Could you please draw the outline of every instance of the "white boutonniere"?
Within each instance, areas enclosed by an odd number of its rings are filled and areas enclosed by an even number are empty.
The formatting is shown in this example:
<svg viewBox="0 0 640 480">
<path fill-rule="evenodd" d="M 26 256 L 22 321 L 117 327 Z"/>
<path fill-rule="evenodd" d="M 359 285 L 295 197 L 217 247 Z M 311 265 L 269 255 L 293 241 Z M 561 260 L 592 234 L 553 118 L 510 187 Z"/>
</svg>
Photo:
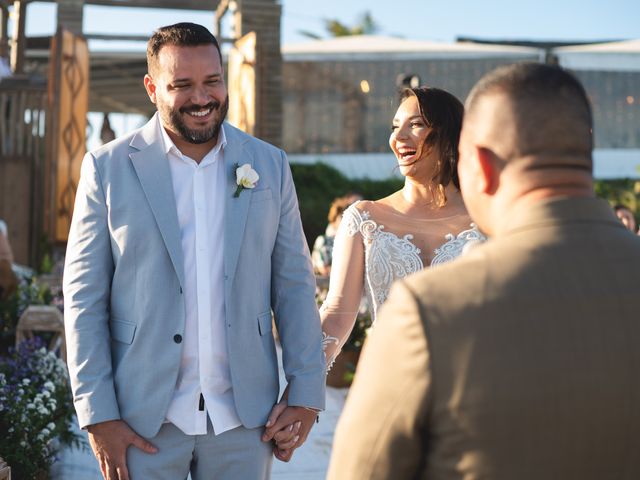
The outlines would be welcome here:
<svg viewBox="0 0 640 480">
<path fill-rule="evenodd" d="M 245 164 L 241 166 L 236 163 L 236 182 L 238 186 L 233 196 L 238 198 L 243 189 L 251 189 L 255 188 L 259 179 L 258 173 L 252 168 L 250 164 Z"/>
</svg>

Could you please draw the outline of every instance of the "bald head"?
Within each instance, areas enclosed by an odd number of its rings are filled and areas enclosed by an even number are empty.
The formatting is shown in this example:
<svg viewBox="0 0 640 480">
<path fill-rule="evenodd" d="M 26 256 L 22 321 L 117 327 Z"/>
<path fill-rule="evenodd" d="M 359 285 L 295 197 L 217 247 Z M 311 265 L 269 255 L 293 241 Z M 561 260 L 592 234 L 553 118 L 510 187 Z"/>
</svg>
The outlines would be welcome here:
<svg viewBox="0 0 640 480">
<path fill-rule="evenodd" d="M 582 85 L 570 74 L 559 67 L 534 63 L 520 63 L 496 69 L 483 77 L 472 90 L 466 102 L 465 125 L 479 135 L 480 140 L 488 142 L 487 146 L 495 151 L 505 161 L 526 157 L 539 156 L 541 161 L 553 159 L 560 164 L 568 162 L 591 168 L 592 134 L 592 118 L 590 105 Z"/>
<path fill-rule="evenodd" d="M 544 198 L 563 196 L 593 196 L 592 179 L 592 120 L 591 109 L 584 89 L 573 76 L 559 67 L 541 64 L 521 63 L 496 69 L 483 77 L 472 90 L 468 97 L 459 147 L 460 152 L 459 169 L 461 189 L 466 206 L 475 222 L 489 235 L 500 231 L 502 223 L 516 206 L 524 206 Z"/>
</svg>

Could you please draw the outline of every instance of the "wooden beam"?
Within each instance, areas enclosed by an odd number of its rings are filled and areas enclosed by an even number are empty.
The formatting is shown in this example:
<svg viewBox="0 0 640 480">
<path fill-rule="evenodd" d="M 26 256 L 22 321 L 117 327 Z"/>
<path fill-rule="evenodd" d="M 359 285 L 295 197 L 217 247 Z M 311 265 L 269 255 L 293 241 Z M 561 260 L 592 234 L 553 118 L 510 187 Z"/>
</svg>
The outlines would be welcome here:
<svg viewBox="0 0 640 480">
<path fill-rule="evenodd" d="M 117 100 L 106 95 L 100 95 L 93 91 L 90 97 L 90 103 L 93 107 L 97 104 L 101 104 L 104 106 L 98 111 L 115 112 L 136 113 L 144 115 L 148 115 L 153 108 L 144 108 L 142 103 L 140 104 L 127 103 Z"/>
<path fill-rule="evenodd" d="M 206 1 L 198 0 L 137 0 L 124 2 L 121 0 L 88 0 L 83 3 L 90 5 L 113 6 L 124 7 L 147 8 L 178 9 L 185 10 L 215 11 L 219 2 L 218 0 L 210 0 Z"/>
<path fill-rule="evenodd" d="M 229 7 L 229 0 L 220 0 L 216 9 L 215 14 L 215 28 L 214 35 L 217 37 L 221 36 L 221 29 L 222 19 L 227 11 Z"/>
<path fill-rule="evenodd" d="M 15 22 L 13 32 L 13 36 L 11 52 L 11 68 L 15 74 L 19 74 L 23 73 L 24 67 L 24 57 L 26 34 L 25 36 L 26 13 L 27 2 L 24 0 L 16 0 L 14 3 L 14 8 Z"/>
<path fill-rule="evenodd" d="M 134 35 L 112 34 L 99 34 L 85 33 L 84 36 L 87 40 L 95 40 L 118 41 L 136 41 L 147 42 L 149 39 L 149 35 Z"/>
</svg>

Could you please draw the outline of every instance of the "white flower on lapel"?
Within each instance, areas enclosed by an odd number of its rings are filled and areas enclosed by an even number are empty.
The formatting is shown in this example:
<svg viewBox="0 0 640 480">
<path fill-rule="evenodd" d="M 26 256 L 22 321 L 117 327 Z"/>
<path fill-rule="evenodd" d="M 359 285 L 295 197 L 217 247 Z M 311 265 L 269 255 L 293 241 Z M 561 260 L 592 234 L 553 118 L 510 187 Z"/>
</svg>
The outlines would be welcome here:
<svg viewBox="0 0 640 480">
<path fill-rule="evenodd" d="M 239 167 L 236 163 L 236 182 L 238 186 L 233 196 L 238 198 L 242 190 L 247 189 L 251 189 L 255 188 L 259 179 L 258 173 L 252 168 L 250 164 L 245 164 Z"/>
</svg>

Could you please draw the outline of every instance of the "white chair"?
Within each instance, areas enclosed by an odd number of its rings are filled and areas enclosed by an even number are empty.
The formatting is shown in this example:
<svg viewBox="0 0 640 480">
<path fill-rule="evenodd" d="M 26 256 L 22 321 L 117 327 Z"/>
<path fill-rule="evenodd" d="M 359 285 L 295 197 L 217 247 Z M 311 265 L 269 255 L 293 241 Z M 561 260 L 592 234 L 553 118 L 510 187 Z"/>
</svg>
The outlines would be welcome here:
<svg viewBox="0 0 640 480">
<path fill-rule="evenodd" d="M 56 306 L 48 305 L 31 305 L 22 314 L 18 322 L 16 330 L 16 346 L 23 341 L 27 339 L 33 338 L 34 332 L 53 332 L 54 335 L 50 342 L 48 347 L 50 351 L 60 350 L 60 356 L 66 363 L 66 351 L 64 325 L 63 315 Z"/>
</svg>

